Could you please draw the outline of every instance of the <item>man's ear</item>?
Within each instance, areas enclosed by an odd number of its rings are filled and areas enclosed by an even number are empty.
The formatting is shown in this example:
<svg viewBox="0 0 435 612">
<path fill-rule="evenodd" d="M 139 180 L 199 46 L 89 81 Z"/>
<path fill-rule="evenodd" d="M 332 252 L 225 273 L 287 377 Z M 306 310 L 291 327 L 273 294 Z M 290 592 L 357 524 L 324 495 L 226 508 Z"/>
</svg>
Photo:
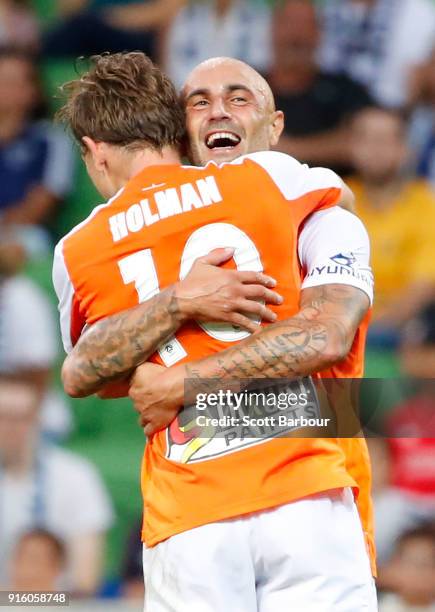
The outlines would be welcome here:
<svg viewBox="0 0 435 612">
<path fill-rule="evenodd" d="M 104 169 L 106 164 L 106 147 L 105 143 L 101 142 L 97 142 L 85 135 L 82 139 L 83 146 L 84 146 L 87 152 L 91 157 L 96 170 L 100 171 Z"/>
<path fill-rule="evenodd" d="M 281 111 L 274 111 L 272 114 L 272 121 L 270 125 L 270 130 L 269 143 L 272 147 L 277 144 L 282 133 L 284 128 L 284 113 Z"/>
</svg>

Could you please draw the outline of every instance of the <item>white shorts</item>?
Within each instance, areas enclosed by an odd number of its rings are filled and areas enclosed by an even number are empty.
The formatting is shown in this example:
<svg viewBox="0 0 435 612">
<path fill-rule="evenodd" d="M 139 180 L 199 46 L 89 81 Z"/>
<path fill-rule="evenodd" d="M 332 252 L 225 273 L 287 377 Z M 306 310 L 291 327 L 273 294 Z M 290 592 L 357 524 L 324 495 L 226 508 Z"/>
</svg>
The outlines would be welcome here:
<svg viewBox="0 0 435 612">
<path fill-rule="evenodd" d="M 265 511 L 206 525 L 178 534 L 151 548 L 144 547 L 145 612 L 375 612 L 377 608 L 375 588 L 360 521 L 351 490 L 347 489 L 327 492 Z"/>
</svg>

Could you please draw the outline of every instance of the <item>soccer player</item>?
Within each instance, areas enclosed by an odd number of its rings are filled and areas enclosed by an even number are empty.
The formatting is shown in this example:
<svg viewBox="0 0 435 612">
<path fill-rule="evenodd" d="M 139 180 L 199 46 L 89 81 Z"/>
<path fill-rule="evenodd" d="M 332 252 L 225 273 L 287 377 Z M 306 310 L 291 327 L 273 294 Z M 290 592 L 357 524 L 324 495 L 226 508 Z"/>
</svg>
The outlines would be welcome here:
<svg viewBox="0 0 435 612">
<path fill-rule="evenodd" d="M 276 112 L 272 93 L 267 83 L 256 72 L 241 62 L 228 58 L 218 58 L 201 63 L 192 73 L 184 89 L 184 102 L 187 106 L 187 131 L 192 144 L 189 148 L 190 157 L 198 166 L 210 161 L 231 161 L 239 155 L 267 149 L 275 144 L 282 129 L 282 113 Z M 130 330 L 129 338 L 124 335 L 123 339 L 121 367 L 108 347 L 119 334 L 119 322 L 116 317 L 95 326 L 91 335 L 84 336 L 65 363 L 63 371 L 65 384 L 72 395 L 88 394 L 117 373 L 124 373 L 152 353 L 165 338 L 166 328 L 159 329 L 153 319 L 148 322 L 139 309 L 135 314 L 141 322 L 141 330 Z M 357 503 L 371 560 L 373 575 L 376 575 L 372 502 L 370 496 L 371 477 L 368 450 L 363 437 L 340 437 L 339 442 L 345 454 L 347 469 L 358 485 Z M 360 341 L 354 343 L 356 350 L 351 351 L 343 361 L 322 373 L 323 377 L 344 378 L 359 378 L 363 375 L 365 323 L 357 333 Z M 231 87 L 236 83 L 253 86 L 260 96 L 257 106 L 241 104 L 241 98 L 234 100 L 231 96 Z M 220 127 L 237 126 L 236 135 L 227 133 L 227 141 L 215 140 L 211 146 L 201 137 L 202 123 L 205 117 L 205 126 Z M 225 298 L 228 308 L 235 304 L 229 300 L 228 289 L 219 283 L 214 285 L 216 292 L 212 297 Z M 129 348 L 129 339 L 135 346 L 139 333 L 146 333 L 146 340 L 141 353 Z M 202 288 L 196 287 L 195 293 L 204 312 L 208 305 Z M 212 280 L 216 283 L 217 270 L 209 266 L 201 265 L 203 277 L 213 274 Z M 348 206 L 352 203 L 352 194 L 346 193 L 340 204 Z M 158 316 L 168 324 L 170 312 L 160 310 Z M 343 266 L 338 269 L 347 275 L 352 268 Z M 322 270 L 324 275 L 329 275 L 332 268 L 324 266 Z M 162 415 L 163 404 L 159 404 L 157 415 Z M 209 320 L 213 320 L 214 311 L 208 311 Z M 228 270 L 225 282 L 232 280 Z M 247 291 L 245 286 L 239 284 L 239 290 Z M 215 316 L 215 320 L 229 321 L 224 319 Z M 195 307 L 195 300 L 191 300 L 191 306 Z M 129 323 L 129 313 L 124 325 Z M 147 429 L 152 428 L 149 419 Z M 151 390 L 152 384 L 148 383 L 147 387 Z M 351 435 L 348 427 L 346 435 Z M 204 97 L 197 98 L 198 93 Z M 150 335 L 151 329 L 156 333 Z"/>
<path fill-rule="evenodd" d="M 236 265 L 274 272 L 285 301 L 276 311 L 280 322 L 243 341 L 242 331 L 229 327 L 184 325 L 152 360 L 168 365 L 220 351 L 226 360 L 225 343 L 239 341 L 239 346 L 257 356 L 258 343 L 264 343 L 269 371 L 293 376 L 319 371 L 338 362 L 362 340 L 354 335 L 369 306 L 371 295 L 367 237 L 358 219 L 334 206 L 341 198 L 342 183 L 334 174 L 323 169 L 308 169 L 289 157 L 274 153 L 259 153 L 243 157 L 233 164 L 209 164 L 204 168 L 180 167 L 177 153 L 179 117 L 175 98 L 163 77 L 138 54 L 100 58 L 84 79 L 73 84 L 65 112 L 78 139 L 86 146 L 85 161 L 92 179 L 103 194 L 115 196 L 57 245 L 54 278 L 60 300 L 65 344 L 70 347 L 84 326 L 150 297 L 147 303 L 118 318 L 118 331 L 127 349 L 117 343 L 105 347 L 103 362 L 84 364 L 85 393 L 95 391 L 95 369 L 109 380 L 135 367 L 153 351 L 152 325 L 159 308 L 166 308 L 166 338 L 181 325 L 175 288 L 154 294 L 186 274 L 195 259 L 215 246 L 233 248 Z M 276 610 L 285 609 L 340 610 L 375 609 L 373 585 L 358 516 L 348 487 L 356 485 L 347 472 L 344 455 L 336 439 L 277 439 L 208 456 L 206 460 L 173 459 L 181 443 L 165 431 L 152 436 L 146 448 L 143 475 L 145 503 L 144 538 L 147 544 L 144 561 L 148 603 L 153 610 Z M 227 102 L 245 108 L 245 118 L 258 116 L 263 138 L 255 146 L 266 149 L 273 133 L 279 135 L 279 113 L 269 113 L 272 121 L 260 120 L 265 99 L 256 76 L 246 83 L 232 82 Z M 203 134 L 205 145 L 244 139 L 248 126 L 230 126 L 222 120 Z M 316 269 L 333 256 L 352 254 L 352 274 L 316 278 Z M 96 335 L 91 328 L 84 337 L 92 338 L 104 346 L 113 328 L 100 324 Z M 314 557 L 307 556 L 308 543 L 318 543 Z M 300 266 L 306 270 L 306 286 L 302 286 Z M 294 338 L 303 338 L 303 346 L 293 343 Z M 167 388 L 162 386 L 162 405 Z M 179 365 L 171 370 L 180 376 Z M 207 360 L 199 367 L 210 368 Z"/>
</svg>

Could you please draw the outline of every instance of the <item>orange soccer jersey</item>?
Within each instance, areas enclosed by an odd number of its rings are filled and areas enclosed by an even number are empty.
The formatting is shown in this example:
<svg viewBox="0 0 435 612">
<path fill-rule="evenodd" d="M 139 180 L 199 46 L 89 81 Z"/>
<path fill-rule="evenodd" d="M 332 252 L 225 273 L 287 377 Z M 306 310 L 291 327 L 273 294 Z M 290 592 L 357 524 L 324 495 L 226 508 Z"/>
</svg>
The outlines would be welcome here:
<svg viewBox="0 0 435 612">
<path fill-rule="evenodd" d="M 89 218 L 64 238 L 57 246 L 54 267 L 54 280 L 60 300 L 62 334 L 67 351 L 73 346 L 85 326 L 150 298 L 163 288 L 185 276 L 196 258 L 218 247 L 235 247 L 234 262 L 239 269 L 263 271 L 275 277 L 285 303 L 275 310 L 281 320 L 297 313 L 302 282 L 301 263 L 298 256 L 298 234 L 312 212 L 330 209 L 340 198 L 341 183 L 334 173 L 324 169 L 309 169 L 290 157 L 277 153 L 258 153 L 221 166 L 210 163 L 204 168 L 165 166 L 147 168 L 135 177 L 108 203 L 96 208 Z M 199 438 L 176 420 L 169 428 L 153 436 L 146 445 L 142 470 L 144 513 L 143 539 L 151 546 L 179 532 L 207 523 L 268 508 L 333 488 L 357 485 L 346 467 L 347 459 L 337 438 L 277 438 L 231 441 L 201 433 Z M 184 327 L 152 357 L 167 366 L 182 360 L 193 360 L 224 349 L 247 334 L 230 326 L 192 323 Z M 360 346 L 356 346 L 353 354 L 360 368 L 362 357 Z M 354 275 L 336 282 L 359 283 Z"/>
</svg>

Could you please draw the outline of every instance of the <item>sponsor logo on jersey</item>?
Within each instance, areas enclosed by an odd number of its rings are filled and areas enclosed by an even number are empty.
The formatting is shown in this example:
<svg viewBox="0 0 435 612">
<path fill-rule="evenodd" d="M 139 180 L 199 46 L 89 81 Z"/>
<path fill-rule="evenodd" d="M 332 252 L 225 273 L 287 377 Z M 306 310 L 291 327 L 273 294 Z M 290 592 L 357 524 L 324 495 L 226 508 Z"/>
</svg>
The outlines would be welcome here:
<svg viewBox="0 0 435 612">
<path fill-rule="evenodd" d="M 352 267 L 351 266 L 357 261 L 356 258 L 353 253 L 338 253 L 338 254 L 330 258 L 334 263 L 339 265 Z"/>
<path fill-rule="evenodd" d="M 233 403 L 223 402 L 207 406 L 206 409 L 190 406 L 183 409 L 167 429 L 166 434 L 167 450 L 166 459 L 182 463 L 194 463 L 212 459 L 242 450 L 248 447 L 267 442 L 279 436 L 287 436 L 303 428 L 324 428 L 332 426 L 331 419 L 322 416 L 315 386 L 309 378 L 297 381 L 287 381 L 279 386 L 275 383 L 258 391 L 253 390 L 248 393 L 242 402 Z"/>
<path fill-rule="evenodd" d="M 329 258 L 329 261 L 322 265 L 317 265 L 307 274 L 307 278 L 311 278 L 332 276 L 344 278 L 349 277 L 361 282 L 369 288 L 372 289 L 374 282 L 371 268 L 359 265 L 356 256 L 352 253 L 339 253 Z"/>
</svg>

